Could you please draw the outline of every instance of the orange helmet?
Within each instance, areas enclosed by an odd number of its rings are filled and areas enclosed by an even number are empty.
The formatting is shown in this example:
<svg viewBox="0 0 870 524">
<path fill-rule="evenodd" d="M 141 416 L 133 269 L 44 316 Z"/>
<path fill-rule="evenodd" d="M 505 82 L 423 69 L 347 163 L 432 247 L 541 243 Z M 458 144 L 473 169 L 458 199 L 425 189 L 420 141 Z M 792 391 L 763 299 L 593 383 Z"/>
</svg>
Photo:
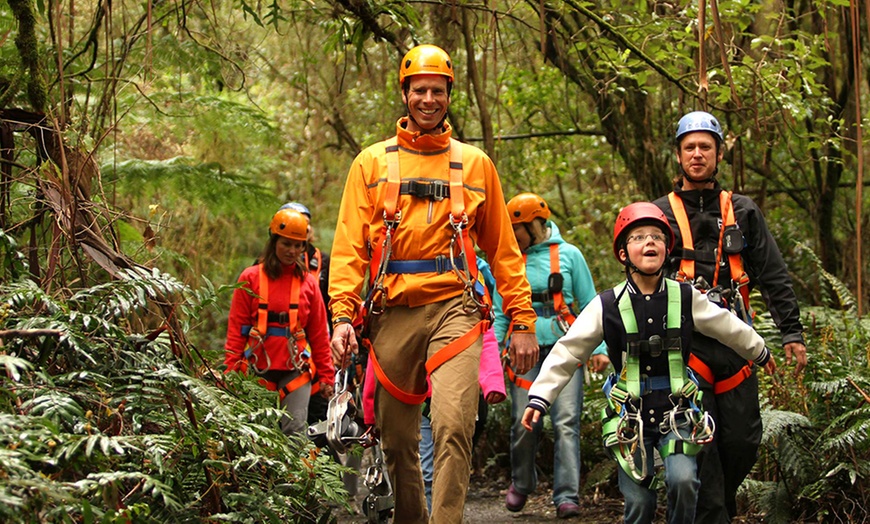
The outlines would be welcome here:
<svg viewBox="0 0 870 524">
<path fill-rule="evenodd" d="M 448 78 L 448 84 L 452 84 L 454 80 L 454 75 L 452 62 L 449 55 L 442 48 L 432 45 L 425 44 L 414 47 L 406 53 L 400 65 L 399 76 L 399 84 L 403 85 L 406 78 L 411 76 L 418 75 L 431 74 L 444 76 Z"/>
<path fill-rule="evenodd" d="M 614 224 L 613 241 L 613 250 L 616 257 L 619 261 L 619 251 L 624 243 L 624 238 L 628 231 L 633 228 L 642 225 L 655 225 L 662 229 L 668 238 L 667 245 L 667 252 L 670 253 L 674 246 L 675 242 L 675 236 L 663 211 L 657 206 L 649 202 L 636 202 L 624 207 L 620 212 Z"/>
<path fill-rule="evenodd" d="M 307 241 L 308 235 L 308 221 L 306 217 L 298 211 L 293 209 L 288 208 L 279 210 L 273 217 L 270 224 L 270 233 L 281 236 L 292 240 Z"/>
<path fill-rule="evenodd" d="M 551 213 L 545 200 L 537 194 L 531 193 L 520 193 L 514 197 L 507 203 L 507 207 L 512 224 L 526 223 L 531 221 L 536 218 L 548 219 Z"/>
</svg>

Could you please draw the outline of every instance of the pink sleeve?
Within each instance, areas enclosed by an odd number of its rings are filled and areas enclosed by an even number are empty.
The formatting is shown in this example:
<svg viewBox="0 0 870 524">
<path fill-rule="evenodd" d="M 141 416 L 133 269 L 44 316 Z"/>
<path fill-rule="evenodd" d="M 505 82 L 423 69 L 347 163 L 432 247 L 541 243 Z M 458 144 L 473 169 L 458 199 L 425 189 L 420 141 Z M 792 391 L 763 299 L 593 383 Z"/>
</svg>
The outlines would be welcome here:
<svg viewBox="0 0 870 524">
<path fill-rule="evenodd" d="M 376 385 L 374 371 L 370 358 L 367 363 L 366 370 L 364 376 L 362 399 L 363 418 L 365 424 L 372 425 L 375 423 L 374 408 L 374 394 Z"/>
<path fill-rule="evenodd" d="M 495 334 L 494 329 L 490 328 L 483 336 L 483 348 L 480 361 L 479 370 L 479 383 L 485 397 L 491 392 L 498 392 L 506 396 L 505 384 L 502 366 L 499 353 L 499 348 Z"/>
</svg>

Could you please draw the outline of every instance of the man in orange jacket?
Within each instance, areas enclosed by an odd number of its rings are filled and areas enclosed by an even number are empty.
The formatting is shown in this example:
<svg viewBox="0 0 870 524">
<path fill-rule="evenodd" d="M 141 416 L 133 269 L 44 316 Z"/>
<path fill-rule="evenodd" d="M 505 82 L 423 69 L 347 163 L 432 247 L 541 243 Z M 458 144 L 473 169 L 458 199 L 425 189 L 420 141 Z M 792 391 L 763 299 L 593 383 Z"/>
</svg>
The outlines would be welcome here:
<svg viewBox="0 0 870 524">
<path fill-rule="evenodd" d="M 334 329 L 331 343 L 334 359 L 340 363 L 358 349 L 351 322 L 362 307 L 378 383 L 375 394 L 375 417 L 395 493 L 395 523 L 428 523 L 418 448 L 421 412 L 419 404 L 425 398 L 427 373 L 431 380 L 431 414 L 435 448 L 435 462 L 431 523 L 461 523 L 470 472 L 472 436 L 479 392 L 477 377 L 483 334 L 489 323 L 489 314 L 476 277 L 474 243 L 486 253 L 514 331 L 510 357 L 516 373 L 528 372 L 538 357 L 534 314 L 522 258 L 513 234 L 499 178 L 492 161 L 480 149 L 451 140 L 451 126 L 445 121 L 454 77 L 453 64 L 446 52 L 436 46 L 420 45 L 408 52 L 400 64 L 399 80 L 408 114 L 397 122 L 397 136 L 364 149 L 352 163 L 345 186 L 332 251 L 332 271 L 329 288 Z M 367 268 L 370 272 L 367 299 L 361 298 Z"/>
</svg>

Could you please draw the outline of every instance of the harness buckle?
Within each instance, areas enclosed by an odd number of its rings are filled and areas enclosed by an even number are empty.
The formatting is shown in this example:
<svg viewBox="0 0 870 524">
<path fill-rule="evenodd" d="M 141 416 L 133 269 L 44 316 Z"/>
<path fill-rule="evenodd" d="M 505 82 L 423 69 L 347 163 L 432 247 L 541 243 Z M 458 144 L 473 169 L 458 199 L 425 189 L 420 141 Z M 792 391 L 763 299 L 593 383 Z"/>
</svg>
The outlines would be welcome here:
<svg viewBox="0 0 870 524">
<path fill-rule="evenodd" d="M 440 201 L 447 197 L 449 185 L 441 180 L 433 180 L 430 182 L 423 182 L 416 180 L 409 180 L 407 183 L 407 194 L 420 198 L 424 198 L 436 201 Z"/>
<path fill-rule="evenodd" d="M 386 209 L 383 214 L 384 222 L 385 225 L 390 232 L 394 230 L 400 222 L 402 217 L 402 213 L 401 210 L 396 210 L 394 218 L 392 220 L 388 218 L 387 211 L 386 213 Z"/>
<path fill-rule="evenodd" d="M 663 341 L 660 335 L 656 334 L 651 336 L 647 341 L 647 345 L 650 356 L 654 358 L 659 357 L 661 354 L 664 346 Z"/>
</svg>

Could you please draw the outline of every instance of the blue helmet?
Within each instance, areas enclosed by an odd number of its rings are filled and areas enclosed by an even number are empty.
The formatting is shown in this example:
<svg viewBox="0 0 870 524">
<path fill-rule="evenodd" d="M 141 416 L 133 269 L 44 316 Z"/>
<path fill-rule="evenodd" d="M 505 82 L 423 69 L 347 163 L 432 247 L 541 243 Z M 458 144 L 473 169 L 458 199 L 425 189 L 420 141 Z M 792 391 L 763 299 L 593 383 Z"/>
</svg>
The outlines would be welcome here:
<svg viewBox="0 0 870 524">
<path fill-rule="evenodd" d="M 675 138 L 675 143 L 679 146 L 680 141 L 683 136 L 689 133 L 697 131 L 703 131 L 708 132 L 714 135 L 720 144 L 724 141 L 724 137 L 721 125 L 718 121 L 712 114 L 702 111 L 695 111 L 687 114 L 682 117 L 679 122 Z"/>
<path fill-rule="evenodd" d="M 291 209 L 297 211 L 302 214 L 306 216 L 310 221 L 311 217 L 311 214 L 308 208 L 304 205 L 298 202 L 290 202 L 281 206 L 280 210 Z"/>
</svg>

